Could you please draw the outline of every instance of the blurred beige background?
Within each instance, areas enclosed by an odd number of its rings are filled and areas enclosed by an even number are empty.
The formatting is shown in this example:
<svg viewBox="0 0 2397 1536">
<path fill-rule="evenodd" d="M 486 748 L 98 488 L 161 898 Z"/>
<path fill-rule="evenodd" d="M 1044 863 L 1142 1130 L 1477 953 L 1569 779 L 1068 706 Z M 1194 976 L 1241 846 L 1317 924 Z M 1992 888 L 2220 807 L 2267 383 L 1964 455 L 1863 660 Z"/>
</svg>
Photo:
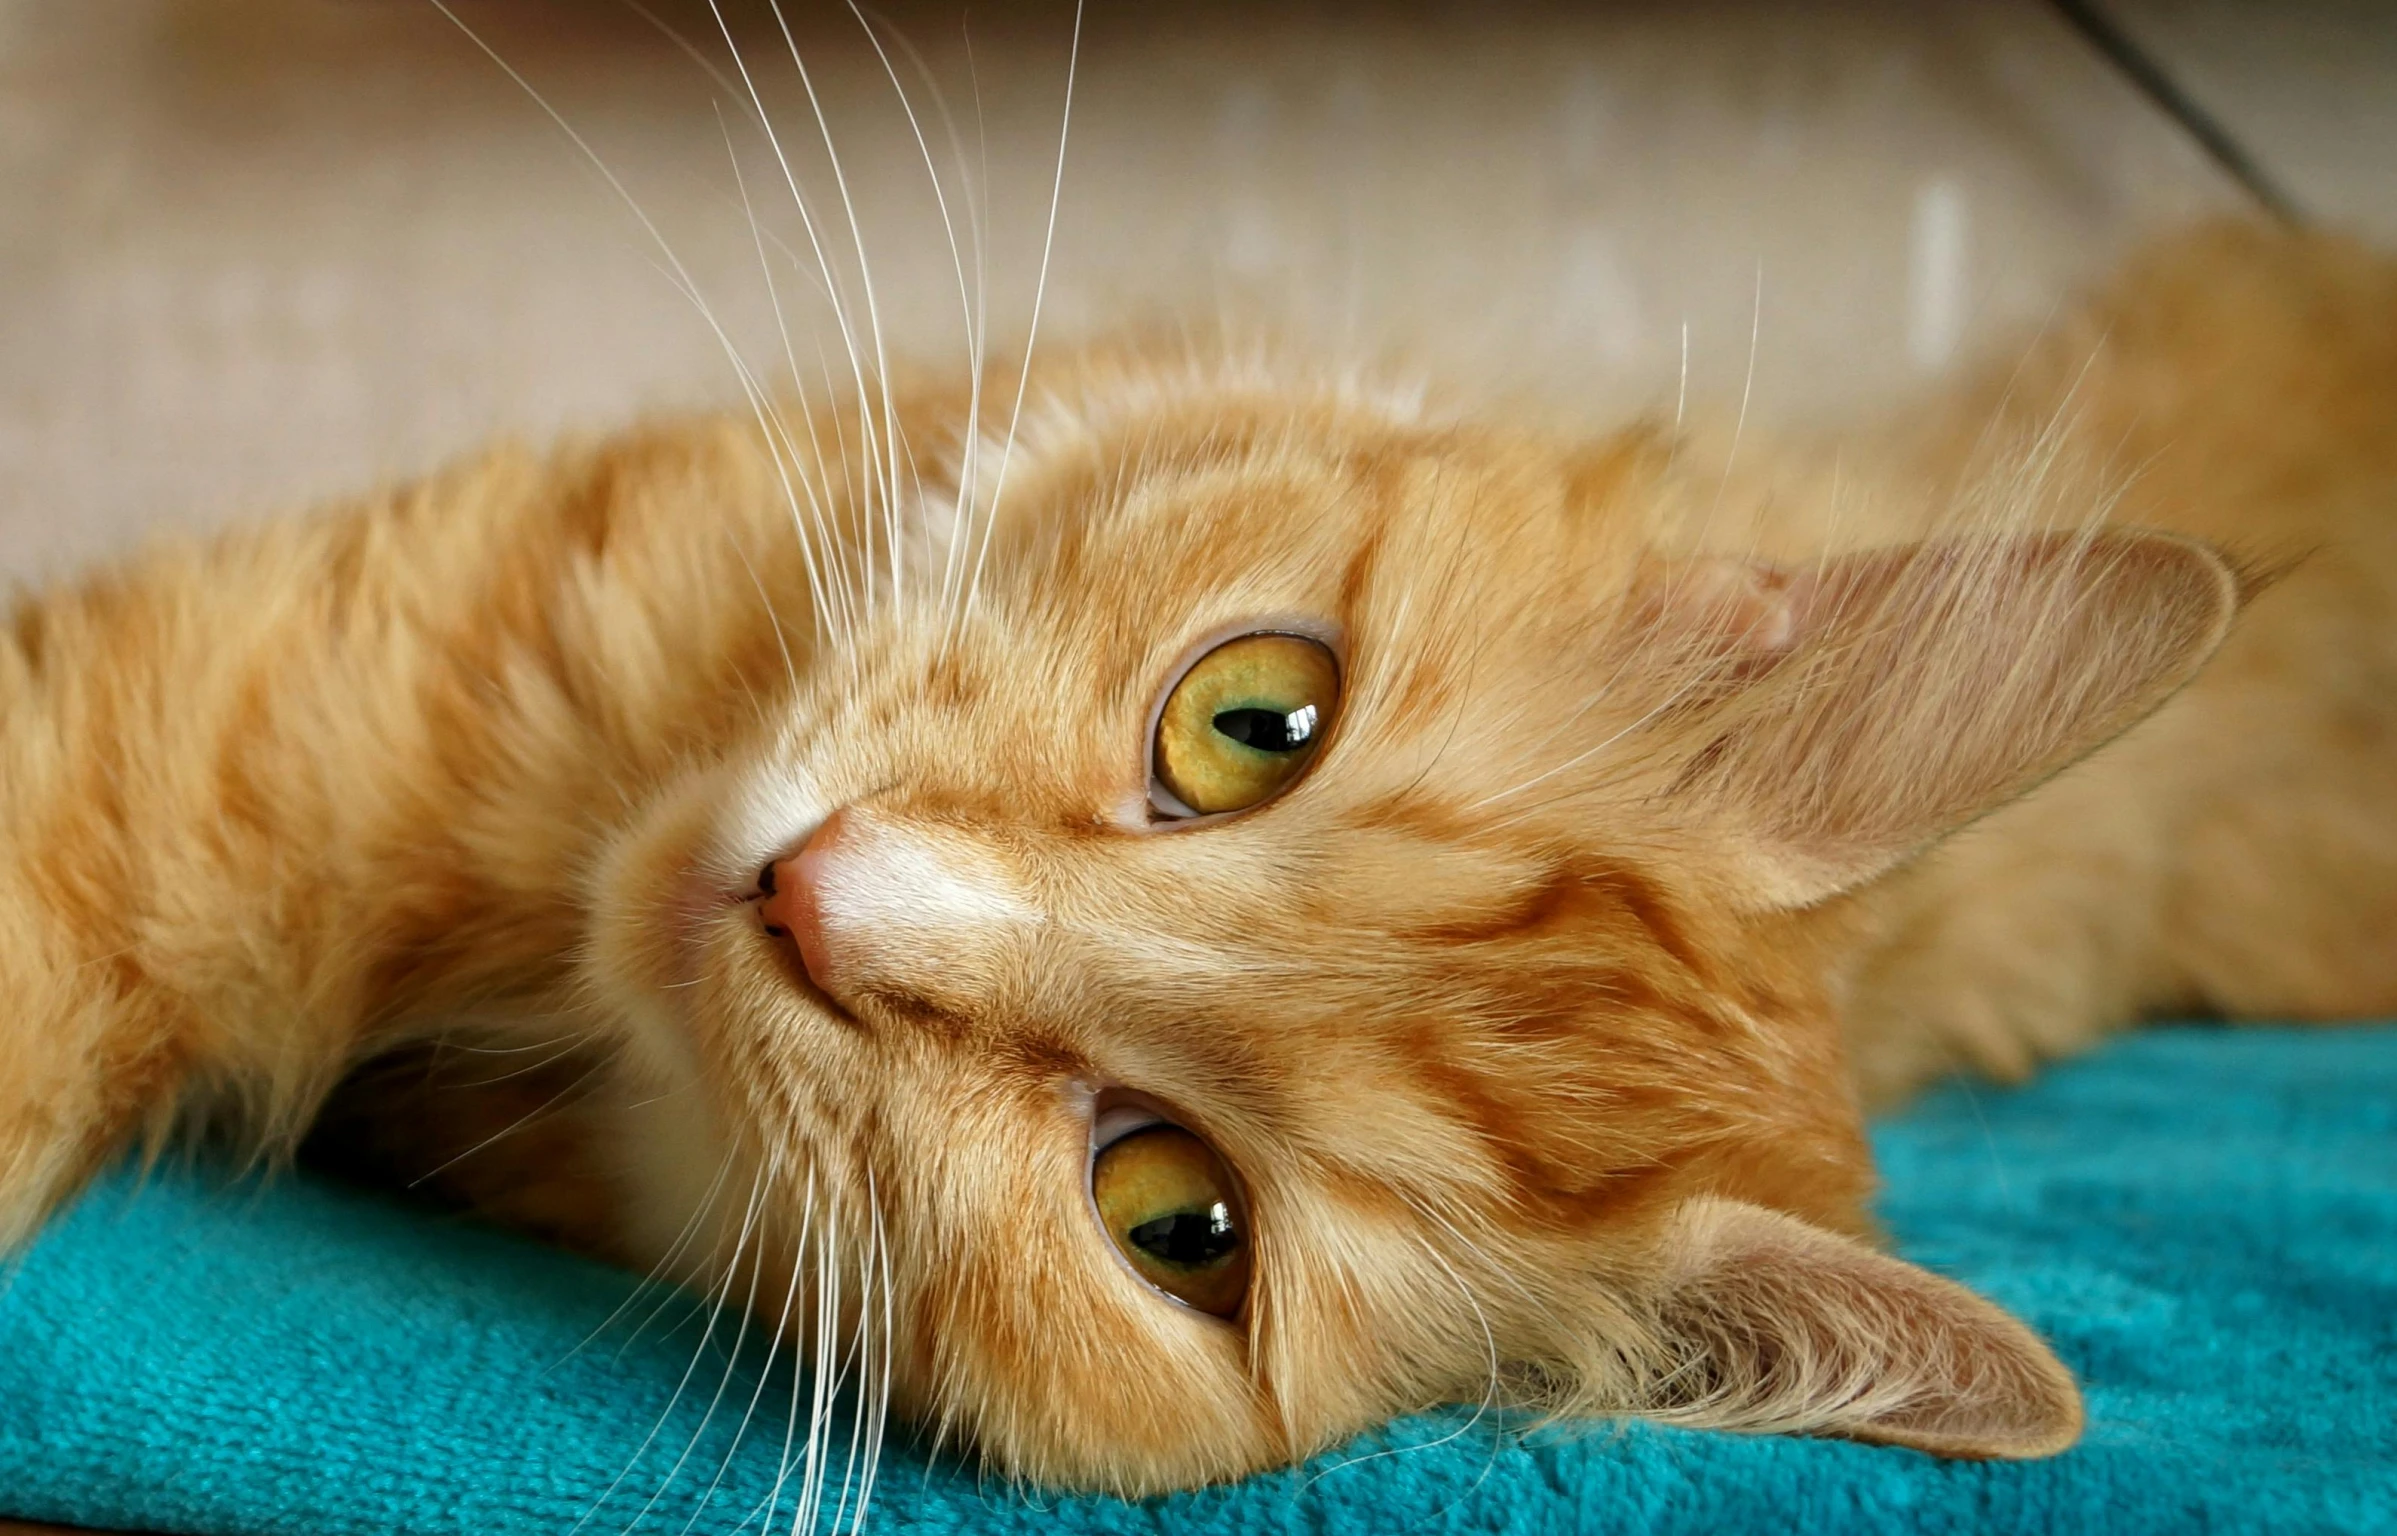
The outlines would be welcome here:
<svg viewBox="0 0 2397 1536">
<path fill-rule="evenodd" d="M 1677 397 L 1733 399 L 1750 383 L 1762 419 L 1814 424 L 1906 397 L 1973 350 L 2041 322 L 2067 290 L 2144 232 L 2242 198 L 2187 140 L 2042 5 L 1982 0 L 1876 6 L 1144 6 L 1098 0 L 1083 36 L 1042 344 L 1128 320 L 1273 322 L 1358 357 L 1398 350 L 1462 381 L 1590 418 Z M 428 0 L 0 0 L 0 570 L 22 577 L 71 568 L 156 525 L 197 526 L 402 476 L 490 436 L 602 427 L 646 409 L 740 399 L 727 343 L 764 375 L 788 371 L 773 312 L 783 306 L 802 374 L 843 356 L 801 221 L 704 2 L 637 9 L 600 0 L 454 0 L 456 14 L 553 106 L 643 209 L 671 256 L 537 102 Z M 2123 2 L 2111 8 L 2319 214 L 2397 239 L 2397 35 L 2384 6 Z M 1032 303 L 1064 98 L 1071 5 L 916 0 L 879 34 L 916 111 L 995 346 L 1019 345 Z M 924 156 L 868 35 L 844 7 L 786 0 L 857 214 L 888 349 L 912 361 L 963 361 L 959 276 Z M 835 271 L 831 282 L 862 310 L 865 287 L 817 122 L 763 0 L 723 0 Z M 721 330 L 669 279 L 677 261 Z"/>
</svg>

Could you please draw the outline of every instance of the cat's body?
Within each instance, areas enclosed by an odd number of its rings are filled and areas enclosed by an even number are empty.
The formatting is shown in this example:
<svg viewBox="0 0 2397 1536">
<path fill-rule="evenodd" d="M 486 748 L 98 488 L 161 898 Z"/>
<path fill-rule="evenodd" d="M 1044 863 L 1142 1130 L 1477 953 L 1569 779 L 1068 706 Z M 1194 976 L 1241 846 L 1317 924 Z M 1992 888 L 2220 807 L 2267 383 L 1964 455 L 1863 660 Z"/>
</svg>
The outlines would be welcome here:
<svg viewBox="0 0 2397 1536">
<path fill-rule="evenodd" d="M 1032 1475 L 1143 1488 L 1242 1471 L 1444 1395 L 1855 1434 L 1977 1455 L 2053 1450 L 2078 1426 L 2070 1380 L 1992 1308 L 1857 1245 L 1871 1183 L 1851 1083 L 1886 1096 L 1956 1064 L 2009 1075 L 2156 1009 L 2332 1019 L 2397 1009 L 2397 268 L 2335 243 L 2224 231 L 2135 269 L 2095 320 L 1907 441 L 1875 496 L 1760 493 L 1644 431 L 1581 448 L 1448 422 L 1358 389 L 1141 353 L 1088 353 L 1039 372 L 1002 491 L 996 437 L 975 466 L 959 539 L 931 463 L 957 454 L 964 390 L 916 391 L 897 415 L 927 485 L 875 502 L 872 410 L 817 411 L 778 444 L 747 419 L 674 422 L 550 458 L 502 451 L 386 499 L 137 561 L 20 606 L 0 666 L 0 1245 L 13 1244 L 127 1143 L 195 1119 L 288 1147 L 358 1062 L 440 1036 L 573 1070 L 564 1118 L 480 1152 L 494 1208 L 611 1254 L 749 1288 L 754 1311 L 808 1337 L 803 1261 L 859 1279 L 832 1315 L 888 1358 L 893 1397 Z M 1313 636 L 1339 655 L 1346 698 L 1320 764 L 1247 821 L 1166 826 L 1141 788 L 1160 690 L 1203 644 L 1248 630 Z M 1259 1277 L 1233 1328 L 1137 1289 L 1088 1223 L 1085 1123 L 1119 1087 L 1209 1137 L 1242 1182 Z M 2046 776 L 2162 701 L 2203 662 L 2260 572 L 2278 573 L 2205 674 L 2127 736 L 1892 874 L 1935 835 Z M 2027 445 L 2047 466 L 1975 518 L 1925 512 Z M 2217 542 L 2233 555 L 2077 527 L 2128 469 L 2117 519 Z M 782 941 L 773 870 L 809 883 L 796 950 Z M 1961 555 L 1830 558 L 1933 532 Z"/>
<path fill-rule="evenodd" d="M 1856 1066 L 1869 1091 L 1883 1096 L 1957 1069 L 2011 1078 L 2144 1015 L 2329 1021 L 2397 1010 L 2397 537 L 2397 283 L 2387 262 L 2353 247 L 2289 245 L 2256 233 L 2219 233 L 2161 249 L 2115 283 L 2106 302 L 1941 411 L 1910 457 L 1926 474 L 1955 483 L 1984 433 L 2025 432 L 2054 414 L 2118 497 L 2109 516 L 2214 541 L 2281 575 L 2188 694 L 2066 776 L 1959 836 L 1876 895 L 1889 925 L 1861 963 L 1849 1015 Z"/>
</svg>

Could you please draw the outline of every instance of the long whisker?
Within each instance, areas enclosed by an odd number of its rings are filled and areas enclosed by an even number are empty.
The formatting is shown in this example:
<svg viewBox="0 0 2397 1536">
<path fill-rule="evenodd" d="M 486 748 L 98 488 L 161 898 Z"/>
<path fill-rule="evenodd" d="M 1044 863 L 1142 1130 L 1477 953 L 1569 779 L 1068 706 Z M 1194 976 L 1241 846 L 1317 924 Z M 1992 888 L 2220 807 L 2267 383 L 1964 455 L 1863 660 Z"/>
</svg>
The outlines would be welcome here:
<svg viewBox="0 0 2397 1536">
<path fill-rule="evenodd" d="M 1472 1312 L 1484 1338 L 1488 1382 L 1482 1399 L 1466 1422 L 1432 1440 L 1416 1445 L 1390 1447 L 1330 1464 L 1306 1479 L 1301 1488 L 1308 1488 L 1333 1473 L 1373 1461 L 1401 1455 L 1429 1451 L 1451 1443 L 1470 1433 L 1496 1406 L 1499 1394 L 1500 1360 L 1494 1332 L 1473 1290 L 1429 1240 L 1417 1235 L 1416 1241 L 1458 1288 Z"/>
<path fill-rule="evenodd" d="M 869 1173 L 868 1189 L 872 1226 L 870 1249 L 877 1272 L 882 1311 L 879 1333 L 879 1369 L 869 1384 L 874 1404 L 868 1432 L 868 1458 L 851 1536 L 860 1536 L 880 1469 L 891 1402 L 894 1364 L 895 1310 L 888 1243 L 877 1190 Z"/>
<path fill-rule="evenodd" d="M 845 1468 L 841 1499 L 828 1528 L 837 1534 L 844 1515 L 854 1509 L 849 1526 L 853 1536 L 862 1530 L 879 1462 L 890 1356 L 888 1279 L 889 1275 L 877 1185 L 870 1168 L 866 1174 L 869 1228 L 861 1268 L 857 1326 L 853 1333 L 852 1357 L 857 1365 L 857 1392 L 852 1415 L 848 1464 Z M 884 1313 L 879 1325 L 873 1311 L 876 1295 L 882 1296 Z M 851 1491 L 854 1484 L 856 1501 L 852 1507 Z"/>
<path fill-rule="evenodd" d="M 970 400 L 969 421 L 973 418 L 982 383 L 980 360 L 975 351 L 977 320 L 955 223 L 944 186 L 917 113 L 878 32 L 856 0 L 849 0 L 849 7 L 870 42 L 904 112 L 932 188 L 955 270 L 968 354 Z M 958 548 L 956 529 L 962 519 L 969 483 L 961 476 L 953 518 L 948 558 L 942 574 L 940 597 L 945 611 Z"/>
<path fill-rule="evenodd" d="M 581 1529 L 609 1500 L 645 1457 L 649 1449 L 671 1418 L 699 1367 L 721 1316 L 721 1296 L 731 1287 L 733 1270 L 729 1268 L 710 1289 L 709 1317 L 690 1361 L 668 1401 L 623 1468 L 570 1530 L 569 1535 Z M 754 1175 L 752 1189 L 742 1231 L 745 1236 L 759 1200 L 759 1181 Z M 664 1483 L 640 1511 L 644 1516 L 666 1489 Z M 737 1243 L 732 1262 L 737 1266 L 740 1249 Z M 639 1514 L 625 1528 L 628 1532 L 639 1521 Z M 671 1484 L 672 1476 L 669 1472 L 667 1483 Z"/>
<path fill-rule="evenodd" d="M 642 204 L 633 196 L 605 160 L 540 91 L 452 9 L 446 0 L 428 1 L 533 101 L 592 166 L 639 223 L 660 252 L 685 295 L 698 304 L 720 341 L 730 348 L 729 340 L 704 302 L 700 288 Z"/>
<path fill-rule="evenodd" d="M 837 1380 L 843 1384 L 855 1379 L 859 1387 L 853 1397 L 842 1482 L 827 1529 L 837 1534 L 849 1509 L 861 1458 L 866 1454 L 864 1439 L 867 1399 L 864 1384 L 872 1272 L 870 1250 L 861 1269 L 858 1320 L 849 1337 Z"/>
<path fill-rule="evenodd" d="M 818 617 L 818 631 L 827 633 L 832 627 L 831 609 L 808 527 L 802 522 L 784 456 L 786 450 L 793 468 L 800 462 L 797 447 L 790 437 L 787 424 L 778 409 L 772 412 L 778 442 L 768 441 L 791 512 Z M 727 130 L 726 147 L 751 233 L 777 328 L 791 372 L 794 391 L 801 388 L 787 320 L 766 254 L 761 231 L 739 162 Z M 835 541 L 823 503 L 812 480 L 801 470 L 798 481 L 806 487 L 817 536 L 829 548 Z M 799 407 L 803 415 L 813 418 L 802 396 Z"/>
<path fill-rule="evenodd" d="M 1674 419 L 1674 429 L 1677 435 L 1684 425 L 1688 392 L 1689 366 L 1690 328 L 1686 317 L 1680 324 L 1680 362 Z"/>
<path fill-rule="evenodd" d="M 745 552 L 735 544 L 735 553 L 760 599 L 774 631 L 778 650 L 786 672 L 786 678 L 795 695 L 800 687 L 799 673 L 782 624 L 755 568 Z M 758 711 L 762 723 L 766 718 L 761 707 Z"/>
<path fill-rule="evenodd" d="M 658 1260 L 621 1302 L 568 1353 L 567 1359 L 588 1347 L 630 1309 L 650 1287 L 658 1283 L 676 1261 L 713 1210 L 733 1163 L 733 1155 L 728 1152 L 691 1215 Z"/>
<path fill-rule="evenodd" d="M 838 1201 L 828 1192 L 822 1229 L 818 1233 L 816 1310 L 806 1452 L 798 1505 L 791 1530 L 816 1530 L 821 1506 L 827 1457 L 824 1435 L 829 1423 L 836 1359 L 833 1335 L 839 1307 L 838 1232 Z"/>
<path fill-rule="evenodd" d="M 763 1263 L 754 1259 L 749 1265 L 750 1281 L 733 1341 L 727 1353 L 723 1373 L 707 1407 L 679 1455 L 648 1502 L 627 1526 L 629 1532 L 667 1492 L 705 1435 L 739 1367 L 744 1344 L 755 1316 L 757 1291 L 763 1272 Z M 752 1200 L 723 1281 L 722 1296 L 728 1298 L 738 1275 L 764 1196 L 771 1188 L 771 1178 L 763 1171 L 753 1179 Z M 703 1512 L 739 1445 L 741 1432 L 737 1430 L 718 1470 L 682 1528 L 685 1536 Z M 746 1430 L 746 1416 L 740 1429 Z"/>
<path fill-rule="evenodd" d="M 961 624 L 977 595 L 987 559 L 992 532 L 996 527 L 1028 385 L 1051 264 L 1069 140 L 1085 5 L 1083 0 L 1077 0 L 1053 181 L 1041 261 L 1026 343 L 1004 446 L 974 565 L 957 618 Z"/>
<path fill-rule="evenodd" d="M 769 7 L 782 34 L 816 122 L 851 233 L 866 310 L 883 415 L 883 448 L 888 462 L 878 463 L 895 602 L 903 585 L 898 496 L 899 426 L 878 303 L 862 230 L 837 148 L 811 75 L 792 34 L 780 0 L 769 0 Z"/>
<path fill-rule="evenodd" d="M 987 139 L 979 179 L 972 173 L 960 129 L 936 76 L 908 34 L 884 22 L 892 40 L 905 56 L 938 112 L 965 206 L 968 236 L 974 259 L 969 295 L 965 293 L 968 281 L 945 200 L 942 211 L 958 273 L 967 319 L 966 342 L 969 392 L 955 500 L 940 583 L 940 611 L 946 615 L 956 598 L 981 450 L 980 420 L 987 359 L 987 238 L 981 189 L 988 182 Z M 964 32 L 966 59 L 975 94 L 978 132 L 980 124 L 980 89 L 968 25 Z"/>
<path fill-rule="evenodd" d="M 821 294 L 843 325 L 842 300 L 827 269 L 811 271 L 781 239 L 766 232 L 757 220 L 736 155 L 732 162 L 744 212 L 756 244 L 793 388 L 801 397 L 801 413 L 819 475 L 826 463 L 813 412 L 804 406 L 806 382 L 798 366 L 784 308 L 761 246 L 768 239 L 780 250 L 796 272 Z M 754 92 L 731 79 L 682 32 L 637 0 L 618 0 L 664 36 L 726 94 L 737 100 L 753 122 L 772 144 L 775 132 Z M 855 629 L 857 596 L 854 581 L 844 560 L 835 567 L 842 576 L 839 592 L 847 632 Z M 840 542 L 827 525 L 827 515 L 811 481 L 806 480 L 817 521 L 817 532 L 828 556 Z M 775 413 L 783 440 L 789 442 L 789 429 L 778 408 Z M 732 47 L 733 58 L 740 60 L 737 46 Z M 801 215 L 805 221 L 807 212 L 802 202 Z M 831 396 L 827 369 L 827 394 Z"/>
<path fill-rule="evenodd" d="M 1740 404 L 1731 441 L 1722 465 L 1716 491 L 1692 541 L 1698 548 L 1706 547 L 1734 475 L 1750 406 L 1760 345 L 1763 263 L 1760 255 L 1754 269 L 1752 300 L 1751 334 Z M 1683 446 L 1680 434 L 1686 411 L 1689 371 L 1689 326 L 1685 317 L 1681 326 L 1681 362 L 1675 414 L 1675 435 L 1670 458 L 1677 463 Z M 1674 583 L 1681 578 L 1668 572 L 1662 601 L 1669 606 L 1675 600 Z"/>
<path fill-rule="evenodd" d="M 952 529 L 952 543 L 959 546 L 970 537 L 973 509 L 979 493 L 981 459 L 984 446 L 982 420 L 982 380 L 988 366 L 988 268 L 989 222 L 986 201 L 990 184 L 988 132 L 979 72 L 968 24 L 960 26 L 974 102 L 979 174 L 967 186 L 982 189 L 969 208 L 975 256 L 976 329 L 972 344 L 972 360 L 976 381 L 969 403 L 961 478 L 963 516 Z M 954 147 L 962 166 L 962 144 Z M 944 648 L 950 637 L 944 625 Z"/>
<path fill-rule="evenodd" d="M 770 124 L 743 88 L 679 29 L 638 0 L 617 0 L 663 35 L 703 73 L 722 92 L 735 100 L 752 123 L 769 136 L 772 132 Z M 808 270 L 794 261 L 794 267 L 829 304 L 837 304 L 838 298 L 823 276 Z"/>
<path fill-rule="evenodd" d="M 812 590 L 821 590 L 816 560 L 809 546 L 806 526 L 794 488 L 794 469 L 797 487 L 805 490 L 826 546 L 837 545 L 835 534 L 826 525 L 823 499 L 799 462 L 797 446 L 789 434 L 787 423 L 747 360 L 736 350 L 697 295 L 686 290 L 718 337 L 773 460 L 795 534 L 800 538 Z M 833 609 L 819 598 L 815 603 L 819 629 L 829 629 Z M 843 643 L 854 629 L 853 607 L 844 618 L 839 633 Z M 802 416 L 812 424 L 812 414 L 802 406 Z"/>
<path fill-rule="evenodd" d="M 798 1269 L 794 1268 L 773 1336 L 768 1339 L 769 1359 L 757 1370 L 757 1377 L 739 1423 L 723 1455 L 714 1478 L 699 1497 L 679 1536 L 687 1536 L 709 1505 L 728 1472 L 753 1419 L 771 1374 L 771 1350 L 779 1345 L 781 1327 L 787 1319 L 798 1280 Z M 764 1179 L 767 1208 L 771 1206 L 780 1176 L 780 1153 L 770 1153 Z M 764 1271 L 765 1254 L 763 1241 L 752 1265 L 752 1278 L 746 1311 L 754 1315 L 758 1282 Z M 727 1371 L 727 1380 L 740 1359 L 741 1339 L 736 1337 Z M 748 1318 L 744 1318 L 744 1337 Z"/>
<path fill-rule="evenodd" d="M 783 1442 L 777 1464 L 777 1475 L 767 1497 L 761 1530 L 771 1531 L 782 1490 L 786 1485 L 792 1465 L 791 1452 L 798 1420 L 801 1375 L 796 1348 L 791 1348 L 788 1331 L 793 1301 L 799 1290 L 806 1267 L 809 1240 L 812 1236 L 816 1202 L 815 1170 L 811 1161 L 808 1171 L 800 1229 L 793 1250 L 791 1282 L 777 1326 L 778 1345 L 791 1349 L 793 1357 L 790 1402 Z"/>
<path fill-rule="evenodd" d="M 769 399 L 707 300 L 702 289 L 651 216 L 596 150 L 554 105 L 443 0 L 429 2 L 499 68 L 542 110 L 597 172 L 640 225 L 663 258 L 668 281 L 695 307 L 732 367 L 772 452 L 795 527 L 800 525 L 799 503 L 775 440 L 777 422 L 769 422 Z M 829 610 L 818 596 L 818 625 L 829 624 Z M 815 582 L 815 559 L 808 555 L 811 582 Z M 799 479 L 808 485 L 811 502 L 815 500 L 813 486 L 802 473 Z"/>
<path fill-rule="evenodd" d="M 1703 547 L 1730 483 L 1742 441 L 1751 402 L 1761 335 L 1761 308 L 1764 273 L 1762 257 L 1758 258 L 1754 273 L 1751 337 L 1744 377 L 1742 395 L 1731 442 L 1727 450 L 1715 497 L 1699 532 L 1697 543 Z"/>
<path fill-rule="evenodd" d="M 455 1086 L 478 1089 L 491 1087 L 543 1071 L 570 1057 L 595 1039 L 601 1031 L 596 1028 L 524 1047 L 478 1047 L 447 1039 L 436 1042 L 436 1050 L 472 1055 L 498 1055 L 519 1054 L 539 1049 L 550 1049 L 550 1054 L 535 1062 L 515 1067 L 494 1077 L 479 1078 Z"/>
<path fill-rule="evenodd" d="M 572 1082 L 534 1108 L 503 1127 L 409 1181 L 407 1188 L 415 1189 L 461 1162 L 483 1151 L 555 1110 L 572 1095 L 588 1087 L 608 1067 L 608 1062 L 604 1059 L 595 1062 Z"/>
<path fill-rule="evenodd" d="M 725 41 L 754 112 L 782 174 L 815 261 L 823 276 L 860 402 L 860 425 L 866 441 L 861 446 L 861 457 L 869 469 L 868 482 L 874 479 L 871 468 L 879 451 L 871 417 L 862 409 L 868 381 L 852 316 L 841 296 L 835 270 L 823 243 L 815 214 L 803 193 L 794 170 L 718 0 L 709 0 L 709 8 Z M 874 605 L 874 577 L 871 549 L 871 515 L 863 520 L 868 536 L 860 558 L 865 610 L 870 616 Z"/>
</svg>

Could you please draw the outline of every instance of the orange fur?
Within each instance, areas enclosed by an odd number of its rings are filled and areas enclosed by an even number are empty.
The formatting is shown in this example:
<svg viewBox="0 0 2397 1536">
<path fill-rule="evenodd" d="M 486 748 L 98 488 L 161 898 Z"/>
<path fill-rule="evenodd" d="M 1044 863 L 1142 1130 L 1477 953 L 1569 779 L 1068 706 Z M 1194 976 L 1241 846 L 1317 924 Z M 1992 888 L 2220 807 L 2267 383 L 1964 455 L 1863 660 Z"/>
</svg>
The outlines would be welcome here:
<svg viewBox="0 0 2397 1536">
<path fill-rule="evenodd" d="M 1240 1474 L 1442 1399 L 1859 1436 L 1961 1455 L 2044 1455 L 2078 1432 L 2077 1392 L 2036 1339 L 1965 1291 L 1869 1249 L 1871 1176 L 1854 1084 L 1893 1093 L 1955 1057 L 2002 1072 L 2166 1005 L 2333 1016 L 2397 1003 L 2382 934 L 2397 897 L 2391 829 L 2397 274 L 2340 243 L 2218 230 L 2153 259 L 1997 393 L 1918 436 L 1914 483 L 1866 501 L 1771 492 L 1644 428 L 1583 445 L 1448 416 L 1350 381 L 1130 346 L 1042 363 L 1014 455 L 966 450 L 962 389 L 910 390 L 895 415 L 826 406 L 772 425 L 694 419 L 540 457 L 505 449 L 390 497 L 139 561 L 22 603 L 0 662 L 0 837 L 13 895 L 0 910 L 0 1243 L 20 1240 L 103 1157 L 192 1121 L 286 1148 L 359 1063 L 457 1036 L 573 1056 L 582 1167 L 503 1211 L 727 1293 L 819 1353 L 854 1337 L 892 1404 L 1038 1479 L 1139 1491 Z M 1212 635 L 1307 624 L 1339 652 L 1345 693 L 1320 759 L 1288 794 L 1235 818 L 1162 828 L 1144 815 L 1150 712 L 1179 659 Z M 1237 1171 L 1254 1235 L 1255 1285 L 1233 1324 L 1178 1308 L 1129 1280 L 1086 1208 L 1090 1100 L 1113 1085 L 1169 1106 Z M 759 923 L 758 874 L 832 815 L 868 883 L 824 978 Z M 2261 566 L 2302 554 L 2193 688 Z"/>
</svg>

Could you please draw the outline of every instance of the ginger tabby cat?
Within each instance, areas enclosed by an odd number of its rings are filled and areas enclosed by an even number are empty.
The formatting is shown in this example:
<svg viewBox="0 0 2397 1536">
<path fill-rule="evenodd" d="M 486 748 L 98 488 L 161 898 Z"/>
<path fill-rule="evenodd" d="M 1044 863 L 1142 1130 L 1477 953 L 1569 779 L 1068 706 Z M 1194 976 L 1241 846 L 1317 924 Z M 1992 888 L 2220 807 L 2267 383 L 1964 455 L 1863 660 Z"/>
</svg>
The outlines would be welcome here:
<svg viewBox="0 0 2397 1536">
<path fill-rule="evenodd" d="M 1 919 L 0 1244 L 17 1245 L 107 1160 L 197 1130 L 281 1156 L 326 1110 L 420 1170 L 484 1136 L 469 1088 L 410 1102 L 374 1064 L 449 1041 L 568 1051 L 565 1100 L 452 1169 L 451 1184 L 501 1217 L 728 1294 L 821 1363 L 857 1344 L 867 1399 L 1049 1483 L 1156 1491 L 1292 1460 L 1406 1409 L 1486 1396 L 1548 1412 L 1854 1436 L 1968 1457 L 2052 1454 L 2079 1432 L 2077 1387 L 2032 1333 L 1964 1289 L 1875 1249 L 1861 1106 L 1960 1065 L 2007 1077 L 2160 1009 L 2330 1019 L 2397 1007 L 2397 265 L 2340 241 L 2219 227 L 2154 252 L 2029 359 L 1889 446 L 1873 490 L 1724 464 L 1652 427 L 1563 442 L 1332 373 L 1127 344 L 1039 361 L 1011 444 L 973 422 L 964 380 L 752 417 L 670 421 L 546 454 L 504 447 L 388 496 L 139 558 L 19 602 L 0 661 Z"/>
</svg>

